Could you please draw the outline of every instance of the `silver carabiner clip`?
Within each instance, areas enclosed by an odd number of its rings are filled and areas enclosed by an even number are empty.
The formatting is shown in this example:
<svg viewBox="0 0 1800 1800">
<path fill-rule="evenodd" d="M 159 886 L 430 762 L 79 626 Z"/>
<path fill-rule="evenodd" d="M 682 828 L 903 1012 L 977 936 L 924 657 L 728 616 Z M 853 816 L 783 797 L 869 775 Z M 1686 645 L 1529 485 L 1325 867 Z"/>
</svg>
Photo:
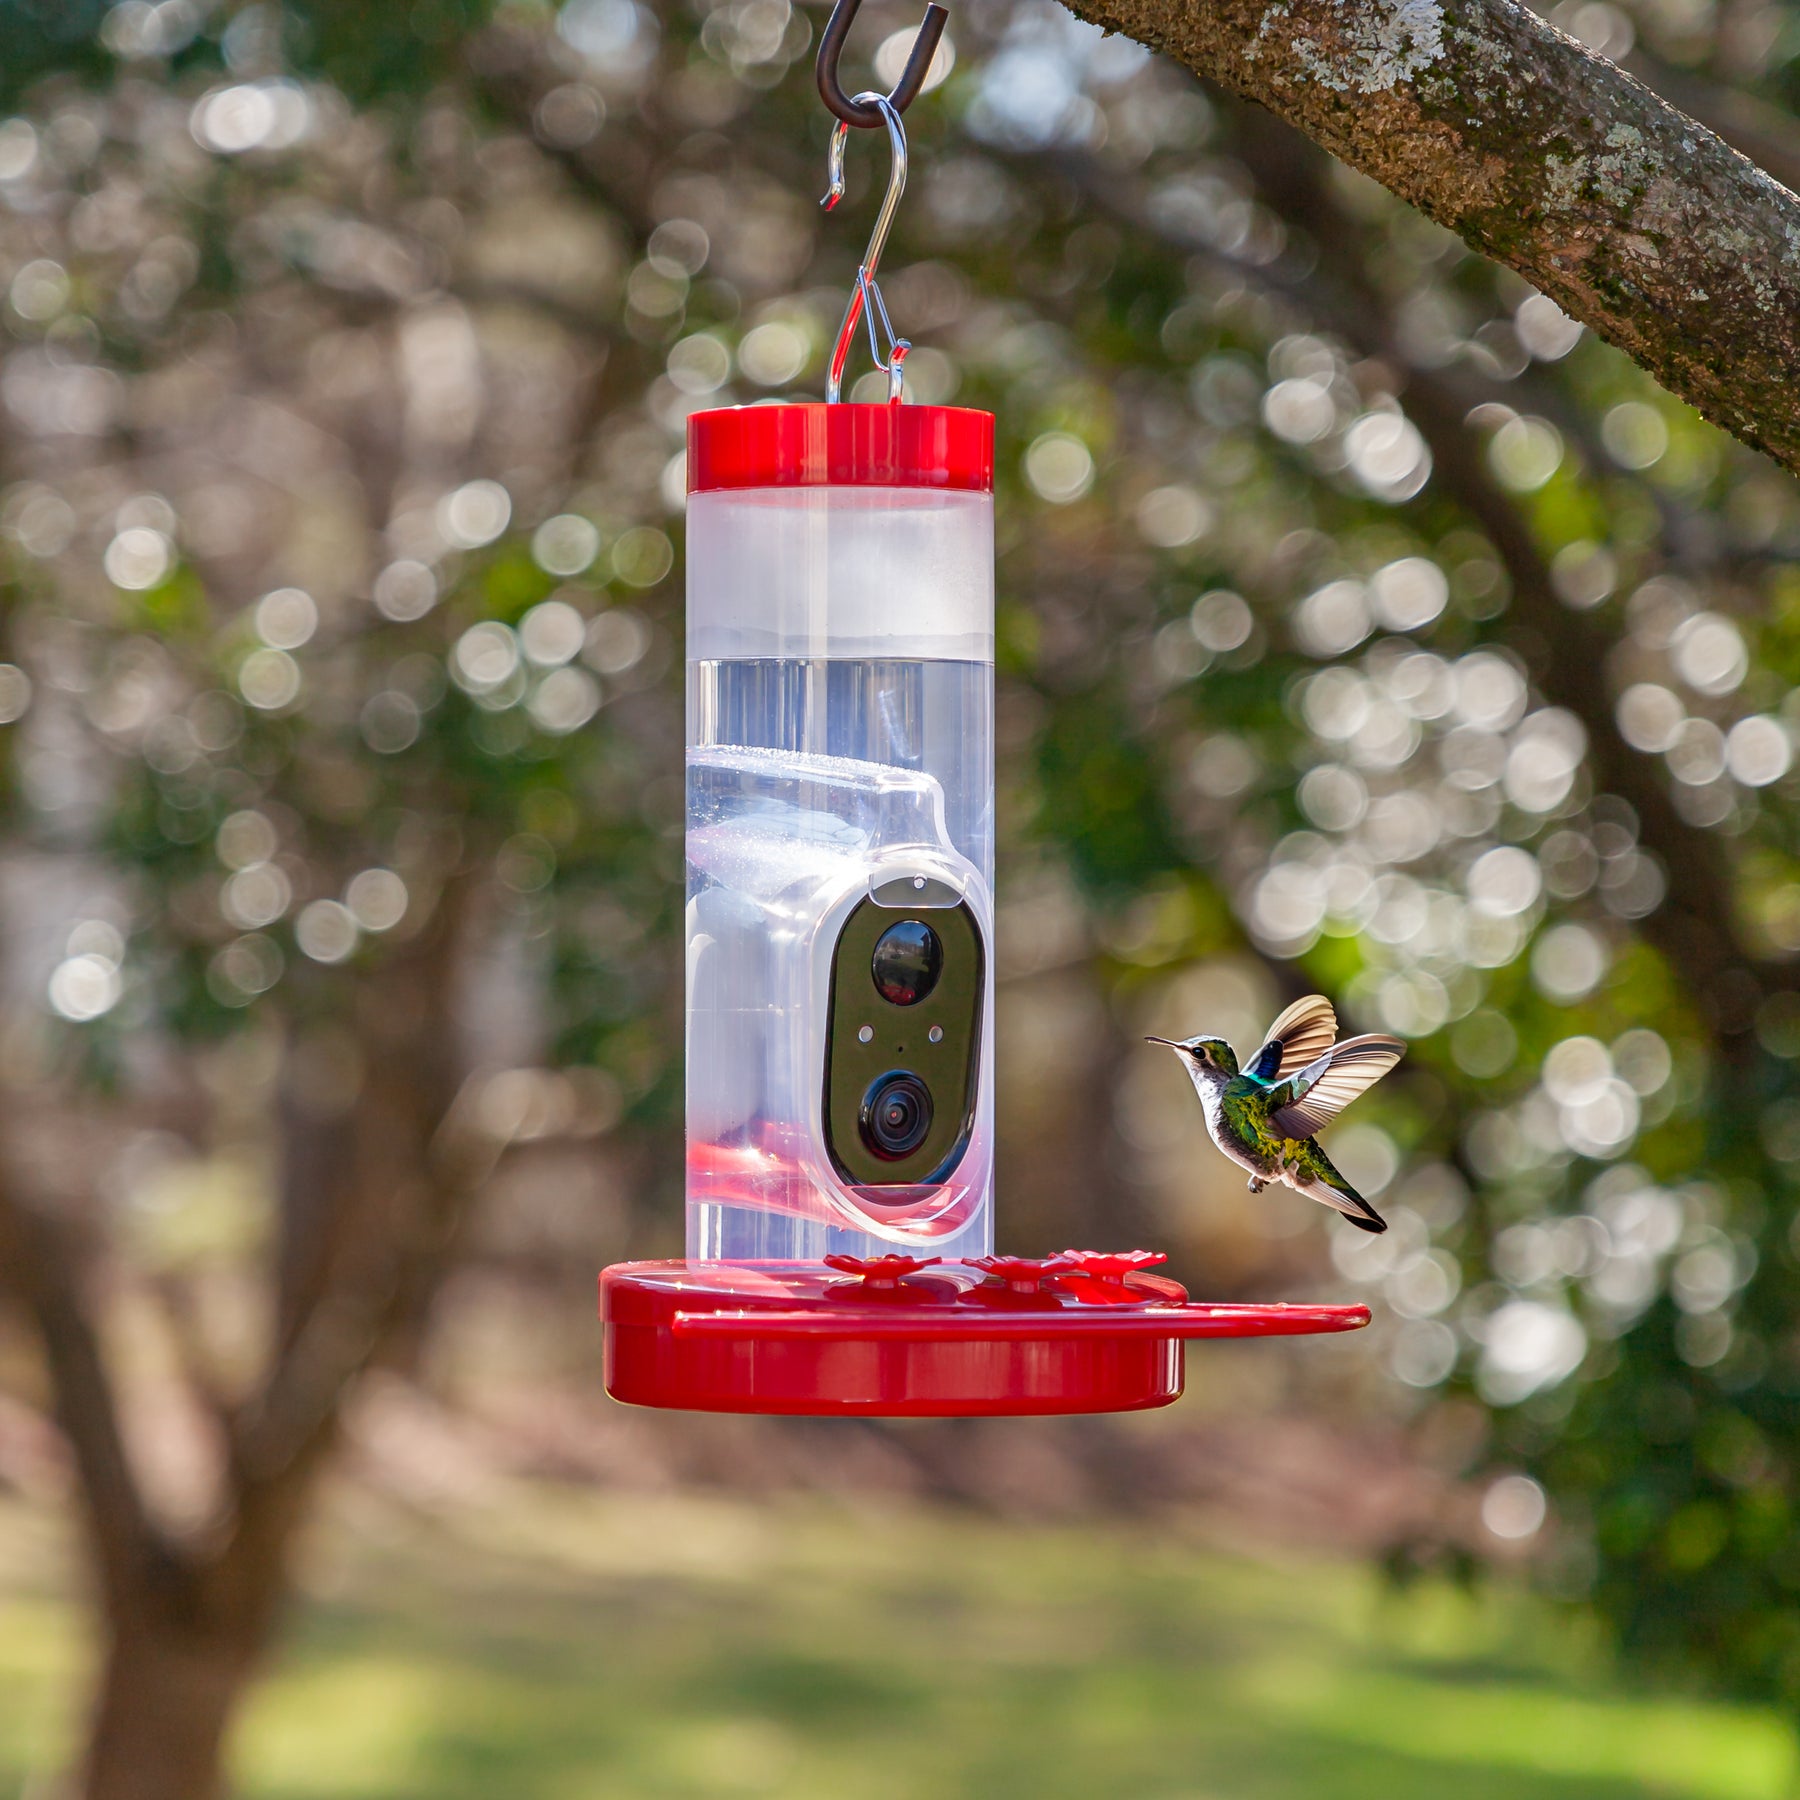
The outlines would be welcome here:
<svg viewBox="0 0 1800 1800">
<path fill-rule="evenodd" d="M 857 274 L 836 339 L 827 374 L 826 402 L 841 402 L 843 374 L 859 319 L 865 320 L 873 363 L 888 379 L 888 403 L 900 404 L 904 379 L 903 364 L 911 343 L 896 336 L 875 275 L 905 187 L 908 168 L 907 144 L 899 111 L 888 97 L 871 91 L 856 95 L 856 103 L 877 109 L 887 129 L 892 156 L 888 188 Z M 842 198 L 845 190 L 844 161 L 849 125 L 841 120 L 834 126 L 828 154 L 828 189 L 820 204 L 829 212 Z"/>
</svg>

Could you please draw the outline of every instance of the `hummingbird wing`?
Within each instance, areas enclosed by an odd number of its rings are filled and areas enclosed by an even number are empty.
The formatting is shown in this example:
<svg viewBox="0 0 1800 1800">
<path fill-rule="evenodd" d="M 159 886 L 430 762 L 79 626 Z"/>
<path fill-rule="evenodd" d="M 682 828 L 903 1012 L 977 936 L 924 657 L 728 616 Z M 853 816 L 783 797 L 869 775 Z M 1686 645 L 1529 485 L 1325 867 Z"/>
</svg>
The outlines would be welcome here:
<svg viewBox="0 0 1800 1800">
<path fill-rule="evenodd" d="M 1338 1027 L 1331 1001 L 1317 994 L 1305 997 L 1286 1008 L 1270 1028 L 1266 1040 L 1243 1071 L 1267 1085 L 1294 1076 L 1332 1047 Z"/>
<path fill-rule="evenodd" d="M 1269 1122 L 1282 1136 L 1295 1139 L 1311 1138 L 1401 1060 L 1407 1046 L 1400 1040 L 1382 1035 L 1364 1035 L 1337 1043 L 1269 1095 Z"/>
</svg>

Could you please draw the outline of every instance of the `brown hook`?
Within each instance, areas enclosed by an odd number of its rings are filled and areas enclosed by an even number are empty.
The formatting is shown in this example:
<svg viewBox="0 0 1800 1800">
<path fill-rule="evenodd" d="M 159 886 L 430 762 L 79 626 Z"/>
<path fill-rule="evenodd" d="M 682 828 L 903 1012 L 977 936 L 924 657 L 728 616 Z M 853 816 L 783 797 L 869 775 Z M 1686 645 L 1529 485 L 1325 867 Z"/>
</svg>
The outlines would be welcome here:
<svg viewBox="0 0 1800 1800">
<path fill-rule="evenodd" d="M 855 100 L 845 93 L 839 81 L 838 66 L 844 44 L 860 8 L 861 0 L 837 0 L 821 35 L 816 63 L 816 78 L 819 95 L 829 110 L 846 125 L 871 130 L 884 125 L 883 115 L 875 105 Z M 901 78 L 886 98 L 896 113 L 904 112 L 921 91 L 948 18 L 947 9 L 934 1 L 928 6 Z"/>
</svg>

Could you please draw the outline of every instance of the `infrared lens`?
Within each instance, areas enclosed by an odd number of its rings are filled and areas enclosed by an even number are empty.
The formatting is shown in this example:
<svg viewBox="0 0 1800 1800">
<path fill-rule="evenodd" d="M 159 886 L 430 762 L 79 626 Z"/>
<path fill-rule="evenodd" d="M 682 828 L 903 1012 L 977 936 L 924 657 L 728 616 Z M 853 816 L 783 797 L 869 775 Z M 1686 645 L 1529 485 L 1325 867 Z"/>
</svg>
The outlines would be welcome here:
<svg viewBox="0 0 1800 1800">
<path fill-rule="evenodd" d="M 942 969 L 943 953 L 939 938 L 929 926 L 917 920 L 905 920 L 886 929 L 873 948 L 872 961 L 873 984 L 884 999 L 897 1006 L 911 1006 L 925 999 L 936 986 Z"/>
</svg>

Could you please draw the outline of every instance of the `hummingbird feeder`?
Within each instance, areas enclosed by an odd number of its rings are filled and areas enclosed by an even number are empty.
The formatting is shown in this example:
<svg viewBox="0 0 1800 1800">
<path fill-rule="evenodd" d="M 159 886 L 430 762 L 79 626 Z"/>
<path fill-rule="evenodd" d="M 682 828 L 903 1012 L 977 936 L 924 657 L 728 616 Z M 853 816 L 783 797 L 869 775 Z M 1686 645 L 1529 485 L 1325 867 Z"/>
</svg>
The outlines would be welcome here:
<svg viewBox="0 0 1800 1800">
<path fill-rule="evenodd" d="M 885 127 L 893 157 L 889 185 L 832 350 L 824 403 L 755 405 L 695 413 L 687 422 L 686 1257 L 609 1267 L 600 1278 L 608 1391 L 621 1402 L 748 1413 L 899 1415 L 1043 1414 L 1141 1409 L 1171 1403 L 1182 1391 L 1187 1340 L 1350 1331 L 1369 1321 L 1363 1306 L 1193 1304 L 1154 1252 L 1071 1251 L 1042 1260 L 993 1255 L 994 780 L 993 415 L 902 400 L 904 356 L 877 285 L 877 266 L 906 181 L 905 107 L 922 87 L 947 15 L 933 4 L 894 91 L 844 95 L 836 61 L 860 0 L 839 0 L 820 42 L 818 88 L 834 115 L 827 207 L 841 195 L 848 130 Z M 844 403 L 842 379 L 859 321 L 888 392 L 882 403 Z"/>
</svg>

